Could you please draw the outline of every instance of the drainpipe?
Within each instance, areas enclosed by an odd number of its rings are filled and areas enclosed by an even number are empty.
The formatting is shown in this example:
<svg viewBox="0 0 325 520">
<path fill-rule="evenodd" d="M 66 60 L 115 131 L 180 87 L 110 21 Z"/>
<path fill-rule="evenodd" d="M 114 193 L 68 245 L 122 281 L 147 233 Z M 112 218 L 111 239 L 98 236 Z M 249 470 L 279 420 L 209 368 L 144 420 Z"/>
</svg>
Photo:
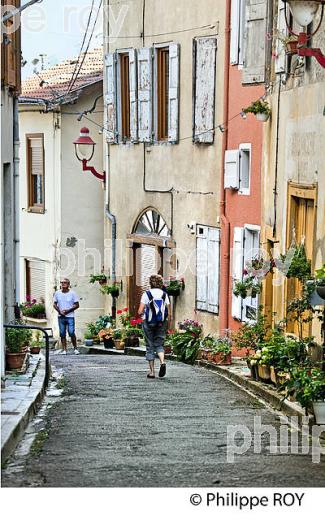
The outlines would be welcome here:
<svg viewBox="0 0 325 520">
<path fill-rule="evenodd" d="M 230 260 L 230 224 L 226 215 L 226 192 L 224 186 L 224 158 L 228 143 L 228 124 L 226 124 L 222 142 L 220 186 L 220 208 L 221 230 L 221 258 L 220 281 L 220 293 L 221 297 L 219 314 L 220 332 L 222 335 L 229 327 L 229 306 Z M 229 74 L 230 52 L 230 31 L 231 9 L 231 0 L 227 0 L 226 5 L 225 48 L 224 71 L 224 93 L 223 116 L 223 121 L 228 121 L 229 103 Z"/>
<path fill-rule="evenodd" d="M 20 260 L 20 249 L 19 206 L 19 150 L 20 146 L 19 133 L 19 119 L 18 98 L 14 96 L 13 105 L 13 152 L 14 150 L 13 159 L 13 169 L 14 195 L 13 199 L 14 209 L 14 256 L 15 278 L 15 302 L 18 303 L 20 298 L 20 270 L 19 266 Z"/>
<path fill-rule="evenodd" d="M 110 148 L 105 139 L 105 146 L 107 147 L 106 162 L 106 198 L 105 213 L 106 217 L 111 223 L 112 228 L 111 233 L 112 242 L 111 271 L 111 277 L 113 284 L 116 282 L 116 241 L 117 233 L 116 216 L 110 212 L 110 184 L 108 180 L 108 176 L 110 175 L 110 155 L 109 150 Z M 116 319 L 116 297 L 112 297 L 112 315 L 113 319 Z M 109 53 L 109 22 L 107 25 L 107 35 L 108 37 L 107 50 Z M 107 6 L 109 9 L 109 0 L 107 1 Z"/>
</svg>

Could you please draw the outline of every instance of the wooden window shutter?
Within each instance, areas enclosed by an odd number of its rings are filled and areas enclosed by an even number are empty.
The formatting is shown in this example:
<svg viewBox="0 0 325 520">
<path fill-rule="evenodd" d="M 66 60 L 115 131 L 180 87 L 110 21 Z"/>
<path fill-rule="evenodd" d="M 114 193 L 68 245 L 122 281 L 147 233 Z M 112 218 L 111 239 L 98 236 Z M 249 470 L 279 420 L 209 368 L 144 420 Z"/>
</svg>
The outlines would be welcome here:
<svg viewBox="0 0 325 520">
<path fill-rule="evenodd" d="M 265 79 L 265 64 L 266 42 L 267 0 L 247 0 L 246 7 L 246 20 L 245 43 L 245 53 L 242 76 L 242 84 L 262 83 Z"/>
<path fill-rule="evenodd" d="M 129 79 L 130 85 L 129 89 L 130 93 L 130 136 L 131 142 L 138 143 L 138 107 L 137 84 L 137 53 L 135 49 L 131 49 L 129 52 Z"/>
<path fill-rule="evenodd" d="M 224 187 L 231 189 L 239 189 L 239 174 L 240 150 L 227 150 L 225 153 L 225 160 L 224 183 Z"/>
<path fill-rule="evenodd" d="M 208 311 L 214 313 L 218 313 L 219 305 L 219 287 L 220 265 L 220 230 L 215 228 L 208 228 L 208 261 L 207 265 L 208 281 Z"/>
<path fill-rule="evenodd" d="M 138 50 L 138 138 L 140 142 L 152 142 L 152 48 L 142 48 Z"/>
<path fill-rule="evenodd" d="M 106 78 L 106 90 L 105 101 L 107 122 L 106 137 L 108 143 L 114 144 L 118 142 L 117 115 L 117 105 L 116 101 L 117 91 L 116 60 L 116 53 L 110 53 L 105 56 Z"/>
<path fill-rule="evenodd" d="M 179 44 L 169 44 L 169 85 L 168 108 L 168 142 L 174 143 L 178 143 L 179 133 L 179 88 L 180 48 Z"/>
<path fill-rule="evenodd" d="M 275 50 L 276 54 L 275 65 L 275 72 L 278 73 L 286 71 L 286 58 L 285 47 L 278 37 L 276 40 L 276 45 Z M 287 35 L 287 29 L 285 17 L 285 5 L 282 0 L 278 0 L 277 26 L 277 32 L 284 37 L 288 36 Z"/>
<path fill-rule="evenodd" d="M 194 133 L 193 138 L 194 142 L 199 143 L 212 144 L 214 141 L 215 129 L 214 131 L 215 121 L 215 98 L 216 76 L 216 61 L 217 39 L 211 38 L 200 38 L 194 41 L 195 50 L 194 54 L 195 58 L 194 66 L 195 70 L 194 97 Z"/>
<path fill-rule="evenodd" d="M 232 255 L 232 271 L 233 287 L 235 282 L 242 280 L 243 276 L 243 264 L 244 260 L 243 256 L 244 236 L 244 229 L 239 227 L 235 227 L 234 230 L 233 248 Z M 235 319 L 242 320 L 242 297 L 236 297 L 232 292 L 232 315 Z"/>
<path fill-rule="evenodd" d="M 231 33 L 230 56 L 230 64 L 238 64 L 239 58 L 239 30 L 240 16 L 240 12 L 241 0 L 231 0 Z"/>
<path fill-rule="evenodd" d="M 208 274 L 207 270 L 208 262 L 208 232 L 206 226 L 198 226 L 197 245 L 197 257 L 196 270 L 197 282 L 196 299 L 196 303 L 197 309 L 202 310 L 207 310 L 208 306 Z"/>
</svg>

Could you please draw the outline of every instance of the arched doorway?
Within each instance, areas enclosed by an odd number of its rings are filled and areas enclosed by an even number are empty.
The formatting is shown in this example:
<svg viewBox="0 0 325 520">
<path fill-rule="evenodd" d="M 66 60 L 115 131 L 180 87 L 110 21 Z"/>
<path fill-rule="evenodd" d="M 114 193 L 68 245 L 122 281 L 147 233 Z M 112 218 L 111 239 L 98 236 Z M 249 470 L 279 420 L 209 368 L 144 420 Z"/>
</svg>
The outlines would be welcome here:
<svg viewBox="0 0 325 520">
<path fill-rule="evenodd" d="M 160 213 L 155 208 L 147 208 L 139 216 L 133 228 L 133 232 L 128 237 L 131 253 L 131 270 L 132 274 L 129 278 L 129 306 L 130 312 L 134 315 L 136 314 L 142 293 L 149 288 L 148 282 L 150 275 L 158 273 L 165 277 L 168 275 L 168 269 L 173 249 L 175 245 L 171 237 L 170 231 L 166 222 Z"/>
</svg>

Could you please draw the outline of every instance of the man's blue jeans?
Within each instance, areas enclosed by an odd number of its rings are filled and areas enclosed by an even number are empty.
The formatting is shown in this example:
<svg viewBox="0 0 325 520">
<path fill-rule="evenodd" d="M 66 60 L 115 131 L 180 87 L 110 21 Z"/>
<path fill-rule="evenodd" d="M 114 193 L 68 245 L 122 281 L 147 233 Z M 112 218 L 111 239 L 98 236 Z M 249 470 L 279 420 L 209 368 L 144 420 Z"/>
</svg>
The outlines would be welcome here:
<svg viewBox="0 0 325 520">
<path fill-rule="evenodd" d="M 61 338 L 65 338 L 67 329 L 68 329 L 68 333 L 70 337 L 71 337 L 75 335 L 75 318 L 71 317 L 59 316 L 58 319 L 60 335 Z"/>
</svg>

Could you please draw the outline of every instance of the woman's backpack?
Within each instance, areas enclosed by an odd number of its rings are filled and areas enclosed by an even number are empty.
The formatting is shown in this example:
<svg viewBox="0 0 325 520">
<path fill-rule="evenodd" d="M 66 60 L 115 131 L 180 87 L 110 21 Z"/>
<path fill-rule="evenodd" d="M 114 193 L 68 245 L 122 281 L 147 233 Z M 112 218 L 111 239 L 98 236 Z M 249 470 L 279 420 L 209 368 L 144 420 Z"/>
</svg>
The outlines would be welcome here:
<svg viewBox="0 0 325 520">
<path fill-rule="evenodd" d="M 168 309 L 166 303 L 166 298 L 167 294 L 163 291 L 162 298 L 154 298 L 150 290 L 149 289 L 146 293 L 149 299 L 149 301 L 145 309 L 145 318 L 147 323 L 155 325 L 155 324 L 159 324 L 163 323 L 167 320 L 168 316 Z"/>
</svg>

